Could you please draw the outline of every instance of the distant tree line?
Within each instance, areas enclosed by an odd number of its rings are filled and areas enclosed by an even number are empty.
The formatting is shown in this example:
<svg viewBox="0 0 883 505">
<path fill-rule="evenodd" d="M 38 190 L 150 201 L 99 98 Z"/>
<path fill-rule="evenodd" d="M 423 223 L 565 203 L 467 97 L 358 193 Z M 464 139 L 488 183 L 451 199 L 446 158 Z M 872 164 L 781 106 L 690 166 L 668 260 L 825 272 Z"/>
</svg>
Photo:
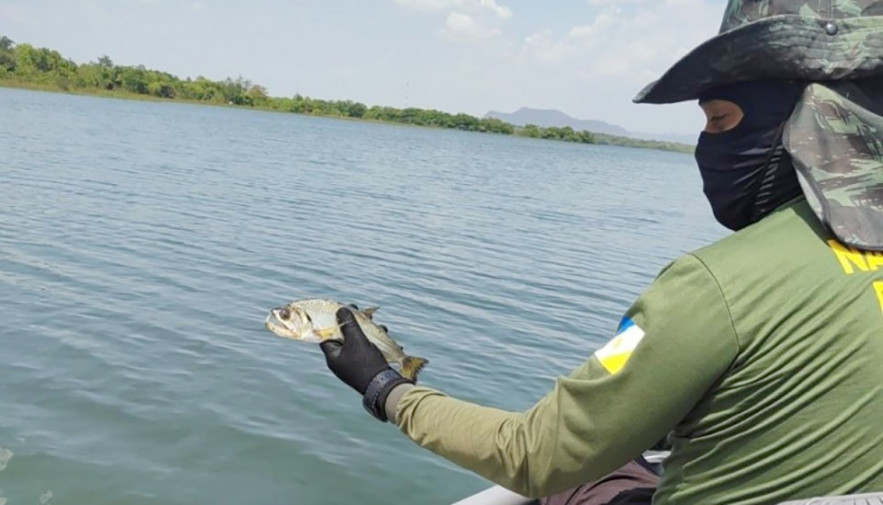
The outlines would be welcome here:
<svg viewBox="0 0 883 505">
<path fill-rule="evenodd" d="M 557 128 L 544 128 L 533 125 L 517 127 L 498 119 L 476 117 L 466 114 L 452 114 L 440 111 L 415 108 L 398 109 L 389 107 L 371 106 L 349 100 L 323 100 L 296 95 L 290 98 L 269 96 L 266 88 L 241 77 L 217 82 L 203 77 L 181 79 L 168 73 L 139 66 L 116 65 L 108 56 L 102 56 L 95 62 L 78 64 L 54 50 L 35 47 L 29 44 L 17 44 L 6 36 L 0 36 L 0 84 L 77 92 L 143 96 L 171 100 L 181 100 L 257 108 L 302 114 L 348 118 L 529 137 L 590 144 L 599 143 L 599 136 L 589 131 L 576 131 L 569 127 Z M 603 143 L 684 151 L 688 147 L 678 144 L 637 140 L 624 137 L 603 136 Z"/>
</svg>

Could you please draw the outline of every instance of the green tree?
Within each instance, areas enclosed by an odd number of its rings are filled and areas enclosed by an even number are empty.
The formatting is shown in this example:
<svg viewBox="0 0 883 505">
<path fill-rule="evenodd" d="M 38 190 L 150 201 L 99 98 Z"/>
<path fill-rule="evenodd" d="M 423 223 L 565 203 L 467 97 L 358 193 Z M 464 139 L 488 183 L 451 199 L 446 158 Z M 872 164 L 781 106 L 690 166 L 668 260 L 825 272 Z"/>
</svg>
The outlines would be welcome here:
<svg viewBox="0 0 883 505">
<path fill-rule="evenodd" d="M 253 84 L 247 89 L 246 93 L 254 105 L 263 105 L 268 103 L 270 99 L 267 89 L 261 85 Z"/>
<path fill-rule="evenodd" d="M 539 138 L 541 135 L 540 129 L 537 125 L 529 124 L 524 126 L 522 133 L 525 136 L 535 138 Z"/>
<path fill-rule="evenodd" d="M 345 108 L 345 113 L 348 117 L 355 118 L 363 118 L 367 110 L 367 106 L 361 103 L 357 102 L 347 101 Z"/>
<path fill-rule="evenodd" d="M 30 44 L 17 44 L 14 49 L 14 63 L 16 75 L 25 79 L 31 78 L 36 80 L 38 71 L 34 63 L 34 59 L 32 56 L 35 50 Z"/>
<path fill-rule="evenodd" d="M 77 69 L 77 85 L 82 88 L 104 88 L 103 75 L 102 69 L 95 64 L 82 64 Z"/>
<path fill-rule="evenodd" d="M 12 40 L 5 36 L 0 36 L 0 69 L 4 69 L 4 73 L 14 71 L 16 66 L 16 60 L 14 51 L 15 45 Z"/>
<path fill-rule="evenodd" d="M 154 80 L 148 84 L 147 91 L 150 95 L 162 98 L 174 99 L 177 93 L 173 83 L 161 81 L 162 80 Z"/>
<path fill-rule="evenodd" d="M 146 73 L 146 69 L 142 66 L 136 67 L 121 67 L 119 75 L 120 83 L 124 89 L 133 93 L 140 94 L 149 94 L 148 86 L 149 84 Z"/>
</svg>

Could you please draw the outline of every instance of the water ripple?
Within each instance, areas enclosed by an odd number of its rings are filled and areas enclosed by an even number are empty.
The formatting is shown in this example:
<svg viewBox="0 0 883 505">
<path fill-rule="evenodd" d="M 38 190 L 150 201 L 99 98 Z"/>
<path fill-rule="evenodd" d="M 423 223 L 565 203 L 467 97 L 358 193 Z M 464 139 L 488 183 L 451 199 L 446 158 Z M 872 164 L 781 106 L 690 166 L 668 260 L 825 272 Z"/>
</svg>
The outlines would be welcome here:
<svg viewBox="0 0 883 505">
<path fill-rule="evenodd" d="M 6 359 L 0 377 L 0 443 L 17 454 L 12 462 L 0 448 L 0 493 L 12 503 L 33 503 L 49 488 L 57 503 L 125 504 L 381 502 L 391 496 L 420 496 L 425 503 L 447 503 L 484 487 L 482 480 L 422 450 L 364 414 L 356 396 L 331 376 L 317 347 L 271 337 L 261 325 L 267 309 L 301 296 L 329 296 L 382 308 L 378 315 L 409 352 L 431 359 L 423 380 L 458 397 L 508 409 L 527 408 L 611 335 L 622 313 L 667 261 L 722 234 L 710 218 L 690 158 L 682 155 L 173 104 L 153 104 L 0 89 L 0 147 L 5 157 L 0 191 L 0 338 Z"/>
</svg>

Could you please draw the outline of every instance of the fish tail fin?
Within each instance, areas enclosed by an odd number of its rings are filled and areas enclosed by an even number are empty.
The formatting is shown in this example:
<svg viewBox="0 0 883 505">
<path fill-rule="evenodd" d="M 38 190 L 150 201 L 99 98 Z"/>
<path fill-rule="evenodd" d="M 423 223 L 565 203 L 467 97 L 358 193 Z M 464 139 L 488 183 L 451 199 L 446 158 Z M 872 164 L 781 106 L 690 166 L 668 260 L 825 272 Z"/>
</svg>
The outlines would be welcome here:
<svg viewBox="0 0 883 505">
<path fill-rule="evenodd" d="M 401 372 L 402 376 L 415 382 L 417 381 L 417 375 L 428 362 L 426 359 L 412 356 L 406 356 L 402 359 L 401 366 Z"/>
</svg>

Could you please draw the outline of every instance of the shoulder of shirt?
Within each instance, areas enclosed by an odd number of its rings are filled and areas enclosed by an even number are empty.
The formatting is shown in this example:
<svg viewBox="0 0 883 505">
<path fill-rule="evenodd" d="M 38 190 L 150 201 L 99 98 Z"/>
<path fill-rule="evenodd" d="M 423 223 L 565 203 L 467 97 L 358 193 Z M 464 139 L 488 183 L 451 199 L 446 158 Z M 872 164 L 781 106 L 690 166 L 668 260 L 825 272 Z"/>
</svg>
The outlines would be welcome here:
<svg viewBox="0 0 883 505">
<path fill-rule="evenodd" d="M 794 254 L 799 254 L 803 251 L 811 253 L 815 246 L 824 247 L 827 234 L 817 220 L 805 199 L 800 198 L 781 207 L 759 222 L 688 254 L 697 258 L 713 273 L 718 270 L 734 268 L 743 263 L 754 270 L 762 262 L 768 265 L 777 261 L 790 261 Z"/>
</svg>

